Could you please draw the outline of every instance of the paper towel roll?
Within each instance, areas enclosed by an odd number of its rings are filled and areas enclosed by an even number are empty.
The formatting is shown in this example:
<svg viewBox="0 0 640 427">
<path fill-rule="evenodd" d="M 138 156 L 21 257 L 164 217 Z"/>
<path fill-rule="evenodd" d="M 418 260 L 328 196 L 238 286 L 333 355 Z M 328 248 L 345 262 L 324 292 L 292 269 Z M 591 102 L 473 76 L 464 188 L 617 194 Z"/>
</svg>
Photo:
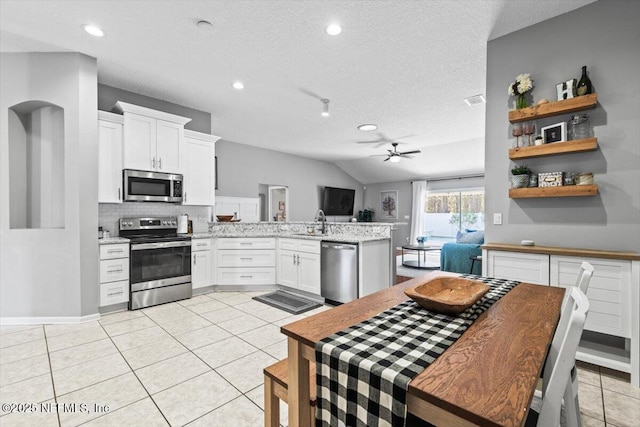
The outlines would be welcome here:
<svg viewBox="0 0 640 427">
<path fill-rule="evenodd" d="M 183 214 L 178 216 L 177 229 L 177 233 L 180 234 L 186 234 L 188 231 L 188 216 L 187 214 Z"/>
</svg>

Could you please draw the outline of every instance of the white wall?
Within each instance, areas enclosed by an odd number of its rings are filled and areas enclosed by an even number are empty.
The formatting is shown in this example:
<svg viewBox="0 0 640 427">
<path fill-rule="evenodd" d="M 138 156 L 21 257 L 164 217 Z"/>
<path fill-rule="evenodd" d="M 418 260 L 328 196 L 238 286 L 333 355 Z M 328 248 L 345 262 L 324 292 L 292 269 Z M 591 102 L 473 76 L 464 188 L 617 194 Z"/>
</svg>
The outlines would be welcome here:
<svg viewBox="0 0 640 427">
<path fill-rule="evenodd" d="M 236 143 L 221 140 L 216 143 L 216 154 L 218 161 L 218 187 L 216 196 L 258 197 L 260 184 L 282 185 L 289 188 L 289 221 L 312 221 L 321 204 L 322 189 L 326 186 L 356 189 L 354 216 L 362 209 L 363 188 L 360 183 L 340 169 L 334 164 Z M 328 217 L 328 221 L 346 221 L 348 217 Z"/>
<path fill-rule="evenodd" d="M 492 225 L 490 219 L 486 225 L 486 242 L 518 243 L 524 239 L 531 239 L 540 245 L 640 252 L 640 68 L 640 2 L 609 0 L 595 3 L 489 42 L 487 60 L 486 155 L 486 217 L 491 219 L 494 212 L 503 213 L 503 225 Z M 529 72 L 534 80 L 534 101 L 544 98 L 555 101 L 555 84 L 571 78 L 580 78 L 582 64 L 586 65 L 598 99 L 597 109 L 587 111 L 599 144 L 598 151 L 530 159 L 525 162 L 536 172 L 563 171 L 592 172 L 600 193 L 594 197 L 508 199 L 509 172 L 513 164 L 508 158 L 508 150 L 512 143 L 507 115 L 514 102 L 507 95 L 507 86 L 520 73 Z M 569 120 L 569 114 L 538 121 L 539 126 Z"/>
<path fill-rule="evenodd" d="M 0 193 L 0 317 L 5 318 L 76 318 L 97 314 L 99 299 L 98 274 L 98 248 L 96 238 L 98 220 L 97 184 L 97 68 L 95 59 L 76 53 L 0 54 Z M 9 229 L 8 128 L 8 108 L 29 100 L 38 100 L 57 105 L 64 109 L 64 187 L 59 194 L 65 205 L 64 229 Z"/>
</svg>

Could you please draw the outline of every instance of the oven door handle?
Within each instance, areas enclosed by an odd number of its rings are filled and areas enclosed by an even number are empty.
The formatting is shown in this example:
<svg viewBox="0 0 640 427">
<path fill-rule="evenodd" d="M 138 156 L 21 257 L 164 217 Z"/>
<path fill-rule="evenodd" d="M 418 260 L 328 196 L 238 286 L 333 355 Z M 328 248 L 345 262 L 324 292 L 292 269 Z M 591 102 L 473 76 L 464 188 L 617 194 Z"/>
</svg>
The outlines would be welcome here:
<svg viewBox="0 0 640 427">
<path fill-rule="evenodd" d="M 149 243 L 131 244 L 131 251 L 141 250 L 156 249 L 178 247 L 184 247 L 191 246 L 191 241 L 177 241 L 175 242 L 167 242 Z"/>
</svg>

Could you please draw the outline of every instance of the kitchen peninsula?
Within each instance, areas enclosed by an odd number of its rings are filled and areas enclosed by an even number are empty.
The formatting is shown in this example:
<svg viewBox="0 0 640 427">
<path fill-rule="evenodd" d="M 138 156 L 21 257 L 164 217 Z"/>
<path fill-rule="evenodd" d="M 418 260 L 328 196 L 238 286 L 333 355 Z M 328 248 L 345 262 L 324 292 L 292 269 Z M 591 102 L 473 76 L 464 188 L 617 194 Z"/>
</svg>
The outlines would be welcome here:
<svg viewBox="0 0 640 427">
<path fill-rule="evenodd" d="M 395 224 L 387 223 L 327 223 L 326 234 L 321 234 L 317 231 L 319 224 L 315 222 L 269 222 L 249 223 L 235 222 L 231 223 L 215 222 L 209 224 L 209 233 L 193 233 L 194 248 L 200 243 L 206 254 L 192 265 L 194 293 L 208 292 L 213 289 L 238 290 L 271 288 L 275 285 L 320 300 L 320 268 L 321 242 L 335 242 L 356 244 L 358 248 L 358 295 L 363 296 L 388 287 L 394 282 L 395 268 L 392 244 L 392 228 Z M 199 253 L 194 249 L 194 257 Z"/>
</svg>

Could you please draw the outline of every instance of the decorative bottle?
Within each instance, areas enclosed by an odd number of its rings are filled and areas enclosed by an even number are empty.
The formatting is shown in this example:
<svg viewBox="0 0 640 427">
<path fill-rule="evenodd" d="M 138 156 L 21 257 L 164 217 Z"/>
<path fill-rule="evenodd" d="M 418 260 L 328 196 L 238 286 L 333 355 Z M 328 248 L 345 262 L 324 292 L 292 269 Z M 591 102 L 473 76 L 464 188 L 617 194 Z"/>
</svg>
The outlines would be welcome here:
<svg viewBox="0 0 640 427">
<path fill-rule="evenodd" d="M 576 91 L 578 96 L 586 95 L 592 93 L 592 85 L 591 81 L 587 75 L 586 66 L 582 66 L 582 74 L 577 86 Z"/>
</svg>

